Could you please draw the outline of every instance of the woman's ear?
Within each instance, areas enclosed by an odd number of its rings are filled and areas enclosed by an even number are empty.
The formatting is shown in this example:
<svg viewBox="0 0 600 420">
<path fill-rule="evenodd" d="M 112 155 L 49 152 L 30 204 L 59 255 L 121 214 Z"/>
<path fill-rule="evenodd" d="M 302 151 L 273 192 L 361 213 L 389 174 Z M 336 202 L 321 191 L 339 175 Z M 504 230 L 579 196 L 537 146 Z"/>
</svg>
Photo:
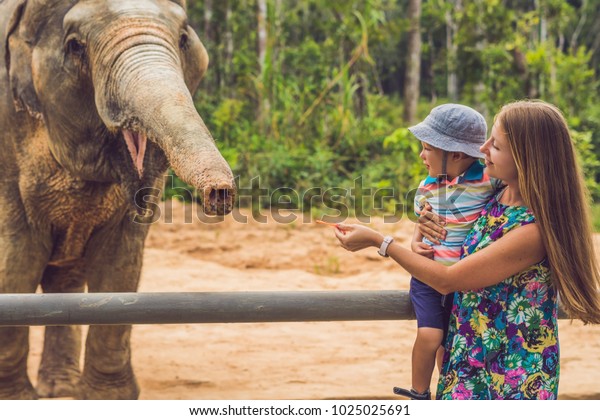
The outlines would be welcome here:
<svg viewBox="0 0 600 420">
<path fill-rule="evenodd" d="M 5 55 L 5 65 L 13 98 L 14 105 L 17 112 L 23 111 L 27 111 L 33 116 L 37 118 L 41 118 L 41 108 L 33 85 L 32 74 L 32 58 L 33 42 L 27 36 L 27 31 L 24 26 L 26 15 L 27 0 L 20 0 L 14 10 L 9 22 L 6 33 L 4 37 Z"/>
</svg>

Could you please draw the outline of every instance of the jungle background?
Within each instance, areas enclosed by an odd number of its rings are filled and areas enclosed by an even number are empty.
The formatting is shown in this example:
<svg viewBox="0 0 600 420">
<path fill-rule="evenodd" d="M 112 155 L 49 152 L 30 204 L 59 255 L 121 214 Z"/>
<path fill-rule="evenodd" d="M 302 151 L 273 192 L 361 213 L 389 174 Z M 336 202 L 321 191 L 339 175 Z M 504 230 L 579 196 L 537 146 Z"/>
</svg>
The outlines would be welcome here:
<svg viewBox="0 0 600 420">
<path fill-rule="evenodd" d="M 600 62 L 600 0 L 390 0 L 336 1 L 314 0 L 188 0 L 190 21 L 207 48 L 212 62 L 194 101 L 238 179 L 240 189 L 268 189 L 271 202 L 249 203 L 266 207 L 287 202 L 287 207 L 318 213 L 328 210 L 308 192 L 315 188 L 356 189 L 358 179 L 363 187 L 393 188 L 395 197 L 384 202 L 394 208 L 426 173 L 418 157 L 419 145 L 405 128 L 425 117 L 432 107 L 452 100 L 475 107 L 487 117 L 489 126 L 502 103 L 524 98 L 541 98 L 560 106 L 569 121 L 593 199 L 600 203 L 600 99 L 597 91 Z M 391 321 L 150 325 L 135 325 L 132 335 L 132 360 L 144 399 L 393 399 L 392 387 L 411 384 L 410 357 L 416 325 L 415 321 Z M 240 202 L 236 214 L 249 217 L 246 224 L 229 215 L 219 224 L 194 223 L 193 213 L 201 208 L 176 177 L 167 182 L 166 197 L 188 198 L 189 203 L 169 199 L 160 204 L 164 217 L 151 228 L 146 242 L 140 292 L 319 291 L 344 290 L 408 290 L 410 275 L 390 259 L 382 259 L 373 251 L 350 254 L 341 247 L 329 228 L 311 223 L 281 223 L 265 210 L 266 222 L 259 222 L 246 202 Z M 560 399 L 600 399 L 600 388 L 595 374 L 600 370 L 600 326 L 585 326 L 579 321 L 560 320 L 561 360 Z M 373 218 L 373 227 L 408 247 L 414 227 L 409 219 L 387 224 L 380 214 Z M 42 352 L 43 327 L 31 327 L 30 377 L 35 381 Z M 596 258 L 600 260 L 600 234 L 594 234 Z M 600 204 L 595 204 L 596 229 L 600 231 Z M 359 193 L 345 198 L 357 201 Z"/>
<path fill-rule="evenodd" d="M 352 189 L 360 179 L 362 185 L 378 189 L 394 189 L 393 198 L 385 199 L 384 210 L 398 205 L 426 174 L 418 156 L 420 146 L 406 128 L 424 118 L 432 107 L 447 102 L 458 102 L 477 108 L 487 119 L 490 128 L 494 114 L 507 102 L 525 98 L 538 98 L 556 104 L 564 113 L 570 125 L 594 203 L 600 203 L 600 100 L 598 78 L 600 70 L 600 0 L 263 0 L 187 0 L 190 22 L 208 50 L 211 65 L 195 99 L 197 108 L 243 188 L 265 188 L 272 192 L 266 202 L 250 204 L 263 207 L 285 204 L 288 208 L 307 211 L 320 204 L 309 192 L 314 187 Z M 185 185 L 176 179 L 167 185 L 166 197 L 177 195 L 177 188 Z M 600 204 L 592 205 L 595 229 L 600 231 Z M 354 195 L 340 200 L 357 200 Z"/>
</svg>

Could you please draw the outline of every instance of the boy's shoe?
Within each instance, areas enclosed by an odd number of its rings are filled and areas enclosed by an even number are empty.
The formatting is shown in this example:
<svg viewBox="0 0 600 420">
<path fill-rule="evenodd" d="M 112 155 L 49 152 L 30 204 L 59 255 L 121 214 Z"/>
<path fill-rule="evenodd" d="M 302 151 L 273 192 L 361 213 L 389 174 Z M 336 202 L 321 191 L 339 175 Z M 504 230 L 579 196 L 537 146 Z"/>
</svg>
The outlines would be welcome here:
<svg viewBox="0 0 600 420">
<path fill-rule="evenodd" d="M 413 389 L 408 390 L 403 388 L 395 387 L 393 389 L 394 394 L 403 396 L 408 397 L 412 400 L 431 400 L 431 393 L 429 389 L 423 393 L 419 393 Z"/>
</svg>

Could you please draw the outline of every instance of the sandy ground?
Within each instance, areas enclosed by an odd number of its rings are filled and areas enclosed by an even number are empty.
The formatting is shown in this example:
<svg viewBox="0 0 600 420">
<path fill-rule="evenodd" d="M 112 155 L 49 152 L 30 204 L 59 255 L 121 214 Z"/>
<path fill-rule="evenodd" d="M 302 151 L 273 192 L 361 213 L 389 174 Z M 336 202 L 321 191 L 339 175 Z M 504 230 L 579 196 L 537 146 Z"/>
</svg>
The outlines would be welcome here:
<svg viewBox="0 0 600 420">
<path fill-rule="evenodd" d="M 392 386 L 410 386 L 410 356 L 416 325 L 415 321 L 375 321 L 371 322 L 328 322 L 237 324 L 134 325 L 132 341 L 134 367 L 141 387 L 140 399 L 393 399 Z M 202 224 L 191 208 L 172 202 L 172 220 L 168 221 L 164 210 L 160 221 L 152 226 L 147 242 L 140 292 L 344 290 L 373 290 L 408 289 L 409 275 L 392 261 L 380 259 L 373 249 L 353 254 L 341 249 L 329 228 L 297 220 L 288 224 L 276 223 L 270 216 L 267 223 L 259 223 L 249 218 L 248 223 L 238 223 L 230 215 L 220 224 Z M 561 356 L 560 399 L 600 399 L 600 385 L 596 379 L 600 371 L 600 326 L 584 326 L 578 322 L 560 321 Z M 371 226 L 395 236 L 398 241 L 409 243 L 413 227 L 410 221 L 384 225 L 378 218 Z M 34 327 L 31 332 L 32 346 L 29 367 L 34 381 L 41 351 L 42 327 Z M 600 236 L 596 236 L 596 246 L 600 250 Z M 186 214 L 192 223 L 186 223 Z"/>
</svg>

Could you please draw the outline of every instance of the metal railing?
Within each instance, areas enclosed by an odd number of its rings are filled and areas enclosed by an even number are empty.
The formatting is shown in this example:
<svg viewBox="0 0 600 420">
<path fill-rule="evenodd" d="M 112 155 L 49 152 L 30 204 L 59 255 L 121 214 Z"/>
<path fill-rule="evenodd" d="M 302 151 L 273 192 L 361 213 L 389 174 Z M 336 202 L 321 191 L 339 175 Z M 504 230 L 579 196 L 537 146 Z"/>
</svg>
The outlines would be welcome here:
<svg viewBox="0 0 600 420">
<path fill-rule="evenodd" d="M 240 323 L 273 322 L 335 321 L 386 320 L 415 319 L 407 291 L 295 291 L 269 292 L 207 292 L 185 293 L 98 293 L 0 294 L 0 326 L 53 325 L 177 324 L 182 323 Z"/>
<path fill-rule="evenodd" d="M 175 324 L 190 323 L 242 323 L 275 322 L 346 321 L 400 320 L 413 320 L 415 316 L 407 291 L 383 291 L 275 291 L 253 292 L 204 292 L 182 293 L 98 293 L 0 294 L 0 326 L 71 325 Z M 565 314 L 561 312 L 559 317 L 566 318 Z"/>
</svg>

